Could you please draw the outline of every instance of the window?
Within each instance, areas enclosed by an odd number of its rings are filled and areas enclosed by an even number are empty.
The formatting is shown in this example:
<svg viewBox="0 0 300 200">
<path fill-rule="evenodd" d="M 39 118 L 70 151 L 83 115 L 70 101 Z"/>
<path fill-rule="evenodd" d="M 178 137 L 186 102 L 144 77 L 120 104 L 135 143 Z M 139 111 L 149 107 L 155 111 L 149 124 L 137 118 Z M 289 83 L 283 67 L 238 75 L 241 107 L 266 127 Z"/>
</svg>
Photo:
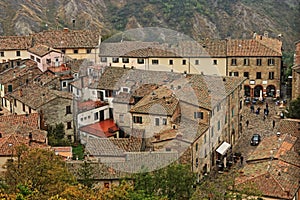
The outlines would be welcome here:
<svg viewBox="0 0 300 200">
<path fill-rule="evenodd" d="M 122 123 L 124 122 L 124 114 L 119 114 L 119 122 Z"/>
<path fill-rule="evenodd" d="M 249 72 L 244 72 L 244 77 L 249 78 Z"/>
<path fill-rule="evenodd" d="M 99 113 L 97 112 L 95 113 L 94 114 L 94 120 L 98 120 L 99 118 Z"/>
<path fill-rule="evenodd" d="M 244 60 L 244 64 L 243 62 L 244 66 L 248 66 L 249 64 L 249 60 L 250 59 L 246 58 Z"/>
<path fill-rule="evenodd" d="M 257 66 L 261 66 L 262 64 L 262 59 L 257 59 L 257 63 L 256 64 Z"/>
<path fill-rule="evenodd" d="M 159 64 L 159 61 L 157 59 L 153 59 L 155 60 L 152 60 L 152 64 Z"/>
<path fill-rule="evenodd" d="M 197 169 L 199 162 L 197 157 L 196 159 L 196 163 L 195 164 Z"/>
<path fill-rule="evenodd" d="M 198 143 L 196 143 L 195 147 L 195 151 L 198 151 Z"/>
<path fill-rule="evenodd" d="M 138 60 L 137 58 L 137 63 L 140 64 L 144 64 L 144 59 L 139 58 Z"/>
<path fill-rule="evenodd" d="M 122 58 L 122 62 L 125 63 L 129 63 L 129 58 Z"/>
<path fill-rule="evenodd" d="M 232 76 L 233 74 L 233 72 L 229 72 L 229 76 Z"/>
<path fill-rule="evenodd" d="M 207 156 L 207 150 L 205 148 L 204 155 L 205 153 L 205 159 Z"/>
<path fill-rule="evenodd" d="M 112 60 L 113 63 L 119 63 L 119 58 L 115 57 L 113 57 Z"/>
<path fill-rule="evenodd" d="M 100 60 L 102 62 L 107 62 L 107 57 L 101 57 Z"/>
<path fill-rule="evenodd" d="M 78 49 L 74 49 L 73 52 L 74 54 L 78 54 Z"/>
<path fill-rule="evenodd" d="M 199 65 L 199 60 L 195 60 L 195 65 Z"/>
<path fill-rule="evenodd" d="M 14 106 L 17 107 L 17 102 L 15 98 L 14 101 Z"/>
<path fill-rule="evenodd" d="M 169 65 L 173 65 L 173 60 L 169 60 Z"/>
<path fill-rule="evenodd" d="M 268 65 L 270 66 L 275 64 L 275 60 L 273 59 L 268 59 Z"/>
<path fill-rule="evenodd" d="M 218 123 L 218 132 L 220 130 L 221 124 L 219 120 Z"/>
<path fill-rule="evenodd" d="M 4 52 L 2 50 L 0 53 L 1 58 L 2 57 L 4 57 Z"/>
<path fill-rule="evenodd" d="M 122 91 L 126 93 L 130 92 L 129 91 L 129 89 L 124 87 L 123 89 L 122 87 Z"/>
<path fill-rule="evenodd" d="M 235 66 L 236 64 L 237 66 L 237 60 L 235 59 L 231 59 L 231 65 Z"/>
<path fill-rule="evenodd" d="M 194 119 L 201 118 L 199 119 L 203 119 L 203 112 L 194 112 Z"/>
<path fill-rule="evenodd" d="M 239 76 L 239 72 L 234 72 L 234 76 L 238 77 Z"/>
<path fill-rule="evenodd" d="M 61 50 L 64 55 L 66 52 L 66 51 L 67 50 L 63 49 Z"/>
<path fill-rule="evenodd" d="M 215 136 L 214 135 L 214 127 L 212 125 L 211 130 L 211 137 Z"/>
<path fill-rule="evenodd" d="M 160 122 L 159 118 L 155 118 L 155 126 L 159 126 L 159 120 Z"/>
<path fill-rule="evenodd" d="M 83 118 L 81 116 L 80 121 L 83 121 Z"/>
<path fill-rule="evenodd" d="M 269 72 L 269 79 L 272 80 L 274 79 L 274 72 Z"/>
<path fill-rule="evenodd" d="M 165 118 L 162 119 L 162 124 L 165 125 L 167 125 L 167 119 Z"/>
<path fill-rule="evenodd" d="M 136 123 L 142 124 L 142 117 L 138 116 L 133 116 L 133 122 Z"/>
<path fill-rule="evenodd" d="M 29 108 L 29 114 L 31 114 L 31 111 L 32 113 L 30 106 Z"/>
<path fill-rule="evenodd" d="M 90 49 L 86 49 L 86 53 L 89 54 L 90 54 L 92 50 Z"/>
<path fill-rule="evenodd" d="M 67 87 L 67 82 L 65 81 L 62 82 L 62 86 L 63 88 Z"/>
<path fill-rule="evenodd" d="M 256 79 L 261 79 L 261 72 L 256 72 Z"/>
<path fill-rule="evenodd" d="M 71 114 L 71 106 L 66 106 L 66 114 Z"/>
<path fill-rule="evenodd" d="M 16 56 L 21 56 L 21 52 L 20 51 L 16 51 Z"/>
<path fill-rule="evenodd" d="M 25 111 L 25 105 L 26 104 L 22 103 L 22 109 L 24 113 Z"/>
<path fill-rule="evenodd" d="M 12 85 L 8 85 L 8 92 L 12 92 L 13 88 Z"/>
<path fill-rule="evenodd" d="M 51 64 L 51 59 L 46 59 L 46 63 L 49 64 Z"/>
<path fill-rule="evenodd" d="M 213 65 L 217 65 L 217 60 L 213 60 Z"/>
<path fill-rule="evenodd" d="M 39 63 L 42 61 L 38 58 L 36 58 L 36 61 Z"/>
<path fill-rule="evenodd" d="M 67 122 L 67 129 L 72 129 L 72 123 L 71 122 Z"/>
<path fill-rule="evenodd" d="M 182 60 L 182 65 L 186 65 L 186 60 L 184 60 L 186 59 Z"/>
<path fill-rule="evenodd" d="M 231 111 L 233 112 L 231 114 L 233 115 L 231 115 L 233 118 L 234 114 L 234 109 L 233 107 Z"/>
<path fill-rule="evenodd" d="M 204 145 L 206 142 L 206 133 L 204 136 Z"/>
</svg>

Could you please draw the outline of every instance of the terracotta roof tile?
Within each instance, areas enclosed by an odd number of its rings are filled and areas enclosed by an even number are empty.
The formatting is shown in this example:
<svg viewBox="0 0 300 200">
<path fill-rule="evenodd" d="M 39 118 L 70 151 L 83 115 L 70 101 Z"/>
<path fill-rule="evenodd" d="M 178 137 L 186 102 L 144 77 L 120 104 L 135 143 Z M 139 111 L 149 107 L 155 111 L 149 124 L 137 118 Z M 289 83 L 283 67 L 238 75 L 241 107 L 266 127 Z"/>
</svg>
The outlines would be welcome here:
<svg viewBox="0 0 300 200">
<path fill-rule="evenodd" d="M 53 30 L 49 31 L 45 31 L 33 34 L 32 35 L 34 42 L 37 43 L 49 46 L 56 49 L 75 48 L 94 48 L 98 45 L 100 33 L 99 31 L 83 30 Z"/>
<path fill-rule="evenodd" d="M 60 51 L 54 49 L 48 46 L 40 44 L 35 44 L 34 46 L 28 49 L 29 52 L 34 54 L 40 57 L 42 57 L 48 54 L 53 51 L 60 53 Z"/>
<path fill-rule="evenodd" d="M 172 96 L 172 91 L 167 88 L 162 86 L 152 92 L 152 93 L 145 96 L 136 104 L 131 108 L 130 112 L 135 113 L 144 113 L 164 115 L 172 116 L 177 108 L 179 102 L 178 99 Z"/>
<path fill-rule="evenodd" d="M 26 105 L 30 106 L 31 108 L 36 109 L 57 98 L 66 98 L 71 100 L 73 98 L 71 93 L 61 91 L 53 90 L 50 89 L 46 87 L 43 87 L 35 83 L 31 83 L 24 87 L 16 89 L 11 93 L 6 95 L 7 98 L 13 98 L 18 100 Z"/>
<path fill-rule="evenodd" d="M 96 157 L 103 156 L 124 156 L 125 151 L 126 152 L 139 152 L 141 149 L 142 139 L 140 138 L 131 137 L 129 138 L 95 138 L 89 139 L 88 143 L 86 145 L 86 149 L 90 154 L 91 155 Z"/>
<path fill-rule="evenodd" d="M 228 40 L 227 45 L 227 56 L 282 56 L 281 48 L 282 44 L 281 42 L 275 39 L 268 38 L 271 40 L 248 39 L 244 39 L 244 40 L 239 39 L 235 40 Z"/>
<path fill-rule="evenodd" d="M 247 186 L 247 184 L 254 184 L 261 192 L 265 196 L 288 199 L 292 199 L 298 190 L 300 185 L 299 181 L 300 179 L 300 168 L 278 160 L 272 160 L 274 161 L 257 163 L 247 165 L 242 169 L 243 173 L 236 178 L 236 182 L 237 188 L 242 188 L 243 186 Z"/>
<path fill-rule="evenodd" d="M 83 112 L 97 108 L 108 105 L 108 103 L 106 102 L 97 101 L 87 100 L 88 101 L 84 101 L 82 102 L 78 101 L 77 104 L 78 111 L 79 113 Z"/>
<path fill-rule="evenodd" d="M 91 134 L 97 137 L 102 138 L 107 138 L 115 135 L 115 131 L 116 133 L 119 129 L 112 119 L 109 119 L 102 121 L 92 124 L 81 127 L 80 128 L 79 130 L 86 133 Z"/>
<path fill-rule="evenodd" d="M 0 80 L 1 84 L 3 84 L 11 82 L 17 80 L 26 75 L 31 75 L 32 77 L 32 78 L 36 75 L 42 74 L 42 73 L 39 69 L 36 64 L 32 65 L 31 66 L 31 62 L 26 62 L 25 64 L 17 67 L 8 69 L 1 73 L 0 74 Z"/>
<path fill-rule="evenodd" d="M 32 42 L 31 38 L 27 36 L 0 36 L 0 50 L 25 50 L 29 48 L 31 46 Z"/>
</svg>

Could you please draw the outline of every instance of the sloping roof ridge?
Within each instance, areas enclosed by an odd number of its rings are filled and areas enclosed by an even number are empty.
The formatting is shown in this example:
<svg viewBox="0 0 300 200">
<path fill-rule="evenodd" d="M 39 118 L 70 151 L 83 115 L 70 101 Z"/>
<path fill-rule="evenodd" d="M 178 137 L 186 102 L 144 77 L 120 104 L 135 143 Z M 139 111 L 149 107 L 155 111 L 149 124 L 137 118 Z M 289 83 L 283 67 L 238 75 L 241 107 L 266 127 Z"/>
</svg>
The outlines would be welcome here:
<svg viewBox="0 0 300 200">
<path fill-rule="evenodd" d="M 264 42 L 256 39 L 252 39 L 254 40 L 258 43 L 265 47 L 266 48 L 267 48 L 278 54 L 282 55 L 282 52 L 279 52 L 277 51 L 273 48 L 264 43 L 262 43 Z"/>
</svg>

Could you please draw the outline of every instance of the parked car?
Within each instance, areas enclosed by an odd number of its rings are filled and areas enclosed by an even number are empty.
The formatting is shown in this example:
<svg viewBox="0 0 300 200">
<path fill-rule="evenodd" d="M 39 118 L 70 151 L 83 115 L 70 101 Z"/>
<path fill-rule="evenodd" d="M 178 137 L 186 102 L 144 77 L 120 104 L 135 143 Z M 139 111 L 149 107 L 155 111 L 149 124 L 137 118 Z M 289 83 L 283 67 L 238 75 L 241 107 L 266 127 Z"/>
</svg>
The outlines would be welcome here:
<svg viewBox="0 0 300 200">
<path fill-rule="evenodd" d="M 258 134 L 253 134 L 253 136 L 252 136 L 250 144 L 253 146 L 256 146 L 260 143 L 261 139 L 260 135 Z"/>
</svg>

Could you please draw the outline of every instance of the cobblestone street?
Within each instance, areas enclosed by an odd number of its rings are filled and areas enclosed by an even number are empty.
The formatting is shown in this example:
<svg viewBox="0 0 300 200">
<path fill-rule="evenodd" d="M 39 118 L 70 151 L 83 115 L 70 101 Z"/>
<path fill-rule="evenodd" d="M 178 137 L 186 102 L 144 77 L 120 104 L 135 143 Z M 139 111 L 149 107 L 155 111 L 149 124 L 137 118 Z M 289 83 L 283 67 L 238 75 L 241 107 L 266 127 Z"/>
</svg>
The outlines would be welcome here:
<svg viewBox="0 0 300 200">
<path fill-rule="evenodd" d="M 251 112 L 250 105 L 245 105 L 242 115 L 242 120 L 241 122 L 243 127 L 243 131 L 236 145 L 233 150 L 233 152 L 240 152 L 244 158 L 244 161 L 246 161 L 248 157 L 251 153 L 254 149 L 255 151 L 256 146 L 252 146 L 251 147 L 250 142 L 252 135 L 256 133 L 260 135 L 262 139 L 267 136 L 273 135 L 277 133 L 277 127 L 279 123 L 280 118 L 278 115 L 279 110 L 279 106 L 276 106 L 274 101 L 270 99 L 268 99 L 262 104 L 253 105 L 255 106 L 254 111 L 259 107 L 261 108 L 260 112 L 261 113 L 257 115 L 255 112 Z M 264 110 L 266 107 L 266 103 L 268 103 L 269 109 L 269 114 L 264 120 Z M 273 130 L 273 127 L 273 120 L 275 120 L 275 126 Z M 246 122 L 248 119 L 249 123 L 248 127 L 247 128 Z"/>
</svg>

